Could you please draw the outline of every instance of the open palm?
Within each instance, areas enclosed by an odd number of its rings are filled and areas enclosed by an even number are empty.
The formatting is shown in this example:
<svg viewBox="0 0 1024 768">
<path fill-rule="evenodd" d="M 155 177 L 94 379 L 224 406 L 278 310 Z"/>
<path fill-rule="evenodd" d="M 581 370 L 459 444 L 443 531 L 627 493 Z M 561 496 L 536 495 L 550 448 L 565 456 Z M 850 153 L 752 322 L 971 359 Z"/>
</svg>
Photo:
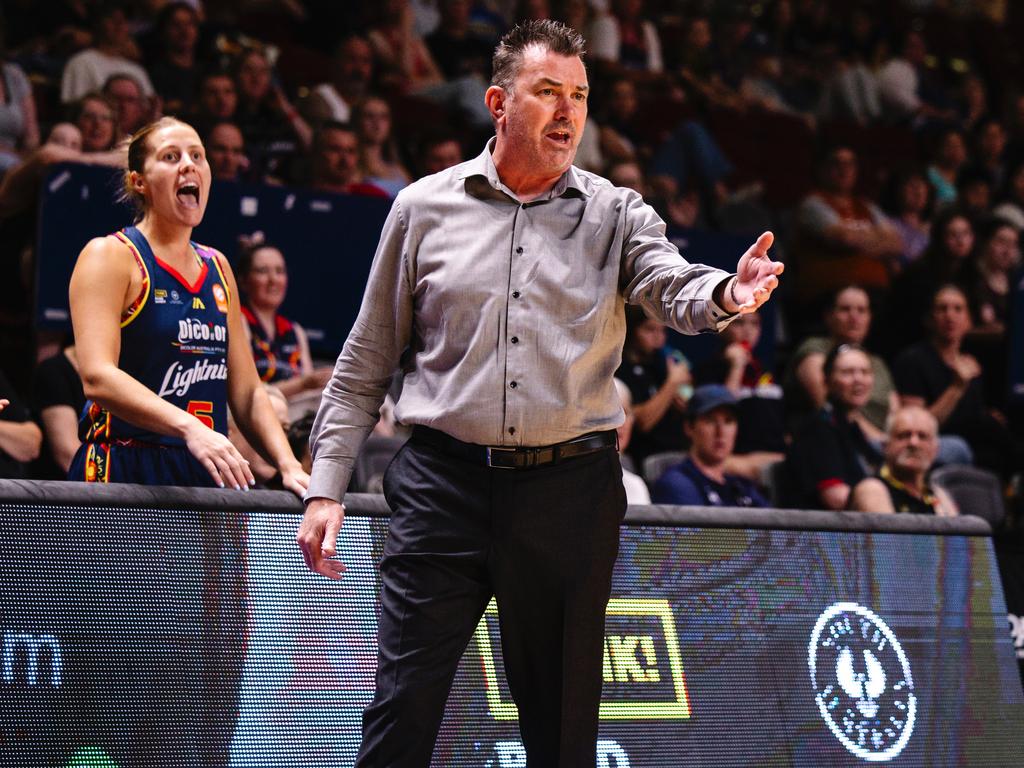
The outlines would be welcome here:
<svg viewBox="0 0 1024 768">
<path fill-rule="evenodd" d="M 744 314 L 753 312 L 768 300 L 772 292 L 779 285 L 778 276 L 784 271 L 784 265 L 780 262 L 771 261 L 768 252 L 774 242 L 774 235 L 770 231 L 762 234 L 757 240 L 740 258 L 737 268 L 737 277 L 732 297 L 739 306 L 739 311 Z"/>
</svg>

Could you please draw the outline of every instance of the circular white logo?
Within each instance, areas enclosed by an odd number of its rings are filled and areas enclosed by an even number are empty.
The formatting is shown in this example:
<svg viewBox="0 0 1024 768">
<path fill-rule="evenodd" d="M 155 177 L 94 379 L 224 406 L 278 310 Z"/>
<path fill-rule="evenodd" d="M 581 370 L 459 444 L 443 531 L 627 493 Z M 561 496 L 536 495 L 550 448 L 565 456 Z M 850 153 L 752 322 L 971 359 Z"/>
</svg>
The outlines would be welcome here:
<svg viewBox="0 0 1024 768">
<path fill-rule="evenodd" d="M 905 747 L 913 732 L 917 704 L 909 662 L 896 636 L 881 618 L 868 608 L 852 602 L 837 602 L 823 612 L 815 624 L 808 647 L 808 665 L 819 711 L 832 733 L 854 755 L 866 761 L 883 762 L 896 757 Z"/>
</svg>

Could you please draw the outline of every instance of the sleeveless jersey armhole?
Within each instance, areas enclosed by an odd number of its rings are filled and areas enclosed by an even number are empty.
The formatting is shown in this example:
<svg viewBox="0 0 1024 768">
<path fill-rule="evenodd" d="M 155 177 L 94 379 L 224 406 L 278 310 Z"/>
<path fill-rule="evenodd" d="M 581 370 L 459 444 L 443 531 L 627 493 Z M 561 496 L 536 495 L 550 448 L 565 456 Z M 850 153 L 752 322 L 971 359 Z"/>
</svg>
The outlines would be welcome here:
<svg viewBox="0 0 1024 768">
<path fill-rule="evenodd" d="M 127 309 L 122 312 L 120 325 L 121 329 L 130 324 L 139 314 L 148 301 L 151 285 L 151 278 L 143 257 L 134 244 L 124 233 L 119 231 L 114 233 L 114 236 L 128 247 L 133 255 L 142 275 L 142 283 L 139 293 Z"/>
<path fill-rule="evenodd" d="M 221 254 L 215 249 L 202 246 L 205 249 L 209 251 L 211 259 L 220 278 L 225 294 L 228 306 L 230 306 L 231 298 L 231 293 L 230 286 L 226 278 L 220 262 Z"/>
</svg>

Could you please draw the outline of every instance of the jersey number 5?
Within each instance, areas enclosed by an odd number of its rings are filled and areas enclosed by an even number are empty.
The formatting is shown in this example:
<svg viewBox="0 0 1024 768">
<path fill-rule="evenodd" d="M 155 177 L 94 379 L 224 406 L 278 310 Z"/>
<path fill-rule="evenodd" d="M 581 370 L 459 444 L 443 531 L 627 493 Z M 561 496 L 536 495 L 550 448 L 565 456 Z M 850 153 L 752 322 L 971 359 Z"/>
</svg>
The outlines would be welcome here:
<svg viewBox="0 0 1024 768">
<path fill-rule="evenodd" d="M 212 401 L 193 401 L 188 402 L 187 412 L 195 417 L 205 425 L 211 429 L 215 428 L 213 417 L 213 405 Z"/>
</svg>

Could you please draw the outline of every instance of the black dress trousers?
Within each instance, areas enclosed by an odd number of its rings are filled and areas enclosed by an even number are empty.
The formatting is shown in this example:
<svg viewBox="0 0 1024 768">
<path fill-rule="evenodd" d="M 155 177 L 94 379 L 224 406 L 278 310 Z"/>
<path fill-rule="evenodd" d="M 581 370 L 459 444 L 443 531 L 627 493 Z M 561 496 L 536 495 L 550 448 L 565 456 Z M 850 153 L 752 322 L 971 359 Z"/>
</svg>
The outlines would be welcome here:
<svg viewBox="0 0 1024 768">
<path fill-rule="evenodd" d="M 460 458 L 414 435 L 392 462 L 384 478 L 384 493 L 393 514 L 380 568 L 382 581 L 376 695 L 363 717 L 363 739 L 357 768 L 424 768 L 428 766 L 456 667 L 492 595 L 496 597 L 507 681 L 520 715 L 520 728 L 529 768 L 594 768 L 602 678 L 604 620 L 626 501 L 618 455 L 613 448 L 532 469 L 499 469 Z"/>
</svg>

